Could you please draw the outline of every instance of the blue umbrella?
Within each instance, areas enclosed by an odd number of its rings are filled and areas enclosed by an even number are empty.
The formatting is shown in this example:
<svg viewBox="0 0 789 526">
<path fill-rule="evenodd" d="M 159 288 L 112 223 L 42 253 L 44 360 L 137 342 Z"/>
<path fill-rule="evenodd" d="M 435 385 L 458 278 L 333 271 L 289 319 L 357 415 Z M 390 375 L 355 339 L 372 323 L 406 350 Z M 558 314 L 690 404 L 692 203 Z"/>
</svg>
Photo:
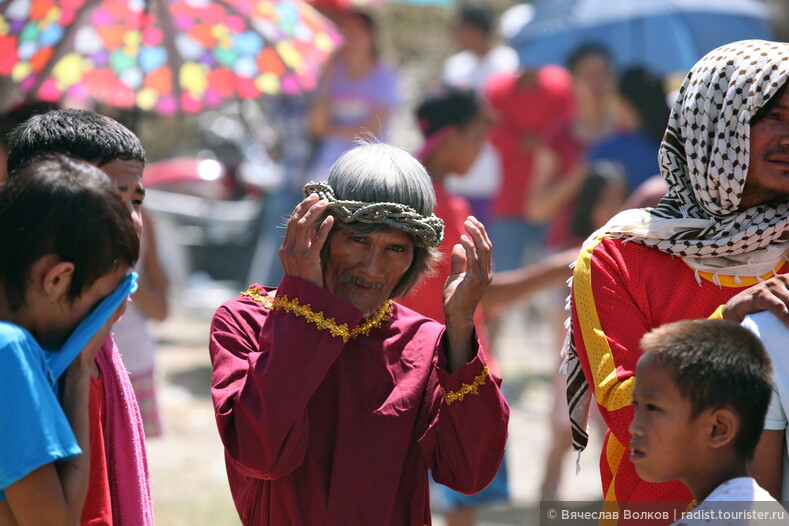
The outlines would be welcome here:
<svg viewBox="0 0 789 526">
<path fill-rule="evenodd" d="M 642 65 L 661 75 L 687 71 L 706 53 L 723 44 L 745 39 L 774 39 L 769 10 L 760 0 L 538 0 L 534 5 L 533 17 L 511 35 L 509 42 L 519 54 L 522 65 L 532 67 L 548 64 L 566 65 L 566 59 L 578 46 L 591 42 L 603 44 L 611 50 L 617 68 L 621 70 L 632 65 Z"/>
</svg>

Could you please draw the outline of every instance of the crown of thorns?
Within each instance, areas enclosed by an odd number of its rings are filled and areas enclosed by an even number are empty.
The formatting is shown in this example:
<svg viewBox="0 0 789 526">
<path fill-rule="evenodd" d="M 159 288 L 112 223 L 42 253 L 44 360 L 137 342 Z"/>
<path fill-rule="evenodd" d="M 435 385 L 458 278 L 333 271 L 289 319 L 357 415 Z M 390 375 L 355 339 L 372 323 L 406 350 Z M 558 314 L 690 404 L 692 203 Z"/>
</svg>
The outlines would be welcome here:
<svg viewBox="0 0 789 526">
<path fill-rule="evenodd" d="M 329 203 L 328 208 L 344 223 L 360 222 L 369 224 L 376 223 L 382 224 L 404 231 L 412 236 L 416 245 L 424 247 L 434 247 L 440 244 L 443 238 L 444 222 L 434 214 L 425 217 L 409 206 L 397 203 L 388 202 L 372 203 L 348 200 L 340 200 L 336 198 L 330 185 L 326 182 L 310 182 L 303 187 L 306 197 L 313 193 Z"/>
</svg>

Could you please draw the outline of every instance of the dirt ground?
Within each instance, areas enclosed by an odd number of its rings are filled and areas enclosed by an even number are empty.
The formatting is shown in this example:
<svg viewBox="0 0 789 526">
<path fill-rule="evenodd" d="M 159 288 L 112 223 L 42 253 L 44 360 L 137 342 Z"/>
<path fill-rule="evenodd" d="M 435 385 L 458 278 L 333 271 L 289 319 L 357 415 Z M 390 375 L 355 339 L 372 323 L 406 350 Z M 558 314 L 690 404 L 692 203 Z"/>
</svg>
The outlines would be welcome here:
<svg viewBox="0 0 789 526">
<path fill-rule="evenodd" d="M 165 429 L 164 437 L 148 440 L 148 448 L 157 524 L 165 526 L 235 526 L 240 524 L 234 509 L 226 481 L 222 447 L 216 432 L 210 398 L 210 368 L 207 346 L 210 311 L 203 305 L 201 310 L 181 308 L 168 320 L 155 328 L 161 346 L 158 361 L 159 391 Z M 508 453 L 511 499 L 510 505 L 481 510 L 480 526 L 526 526 L 539 524 L 539 493 L 546 453 L 552 439 L 548 428 L 552 404 L 552 376 L 558 361 L 555 339 L 546 325 L 534 319 L 542 304 L 538 298 L 537 302 L 522 304 L 508 313 L 504 321 L 497 351 L 511 408 L 510 437 Z M 598 499 L 600 491 L 598 468 L 599 438 L 593 435 L 589 450 L 581 456 L 581 472 L 576 477 L 575 454 L 568 453 L 564 459 L 560 496 L 563 500 L 581 501 Z M 440 513 L 435 513 L 434 524 L 444 526 Z"/>
</svg>

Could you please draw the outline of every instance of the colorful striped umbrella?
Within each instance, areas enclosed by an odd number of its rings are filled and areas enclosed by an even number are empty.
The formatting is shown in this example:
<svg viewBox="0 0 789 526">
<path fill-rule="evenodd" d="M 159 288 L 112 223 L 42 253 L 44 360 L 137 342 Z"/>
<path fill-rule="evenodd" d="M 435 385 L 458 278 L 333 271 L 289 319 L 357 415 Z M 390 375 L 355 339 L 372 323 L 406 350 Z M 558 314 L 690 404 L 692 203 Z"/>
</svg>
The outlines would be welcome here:
<svg viewBox="0 0 789 526">
<path fill-rule="evenodd" d="M 161 114 L 194 113 L 221 106 L 229 100 L 255 98 L 262 95 L 297 94 L 316 86 L 322 63 L 342 40 L 332 24 L 305 2 L 296 0 L 0 0 L 0 75 L 11 79 L 28 101 L 92 100 L 121 108 L 136 108 Z"/>
</svg>

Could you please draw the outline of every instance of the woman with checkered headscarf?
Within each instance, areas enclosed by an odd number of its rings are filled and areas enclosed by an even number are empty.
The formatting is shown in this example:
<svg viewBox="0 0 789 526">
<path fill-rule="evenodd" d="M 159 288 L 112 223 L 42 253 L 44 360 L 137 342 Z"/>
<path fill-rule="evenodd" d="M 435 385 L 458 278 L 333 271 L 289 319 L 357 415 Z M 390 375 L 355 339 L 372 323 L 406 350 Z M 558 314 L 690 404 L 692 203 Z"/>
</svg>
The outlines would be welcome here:
<svg viewBox="0 0 789 526">
<path fill-rule="evenodd" d="M 679 503 L 691 501 L 691 493 L 681 483 L 649 484 L 639 479 L 628 457 L 631 394 L 641 336 L 656 326 L 682 319 L 741 314 L 758 309 L 758 300 L 746 289 L 785 272 L 789 241 L 784 234 L 789 221 L 789 150 L 787 125 L 775 127 L 775 110 L 789 103 L 784 94 L 789 72 L 789 44 L 750 40 L 724 45 L 705 56 L 690 71 L 677 95 L 659 155 L 661 172 L 669 188 L 656 208 L 623 211 L 586 241 L 576 263 L 571 294 L 571 329 L 563 366 L 568 376 L 568 399 L 575 448 L 582 451 L 587 441 L 586 421 L 592 393 L 609 428 L 602 453 L 601 472 L 605 501 L 643 500 Z"/>
</svg>

